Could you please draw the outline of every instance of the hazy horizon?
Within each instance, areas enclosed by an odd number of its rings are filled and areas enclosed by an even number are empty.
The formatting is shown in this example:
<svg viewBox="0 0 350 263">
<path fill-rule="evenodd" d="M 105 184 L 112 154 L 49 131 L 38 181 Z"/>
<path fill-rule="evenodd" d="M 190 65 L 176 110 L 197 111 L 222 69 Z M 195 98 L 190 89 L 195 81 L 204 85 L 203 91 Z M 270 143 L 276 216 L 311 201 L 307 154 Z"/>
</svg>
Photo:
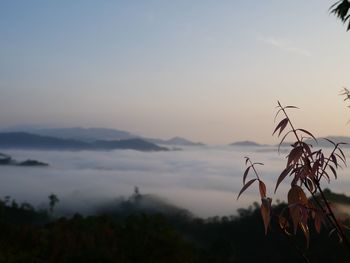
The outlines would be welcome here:
<svg viewBox="0 0 350 263">
<path fill-rule="evenodd" d="M 0 192 L 3 197 L 8 195 L 20 202 L 26 201 L 38 206 L 44 206 L 50 193 L 56 193 L 61 201 L 58 208 L 63 211 L 67 210 L 71 212 L 92 212 L 100 206 L 122 196 L 127 198 L 133 193 L 134 187 L 138 186 L 142 194 L 148 194 L 155 195 L 172 204 L 188 210 L 198 216 L 206 217 L 210 216 L 235 214 L 237 208 L 246 207 L 254 202 L 260 202 L 257 185 L 253 185 L 237 202 L 238 193 L 242 186 L 242 176 L 245 169 L 244 156 L 250 156 L 254 161 L 263 162 L 264 166 L 258 167 L 259 174 L 266 184 L 268 195 L 273 198 L 273 202 L 286 199 L 285 193 L 287 192 L 291 178 L 286 178 L 275 195 L 273 192 L 277 178 L 281 171 L 285 166 L 285 152 L 279 153 L 269 148 L 265 149 L 250 147 L 206 147 L 187 147 L 182 151 L 160 152 L 141 152 L 129 150 L 105 151 L 82 151 L 78 152 L 60 151 L 11 150 L 5 151 L 18 161 L 30 158 L 49 163 L 50 167 L 18 167 L 2 166 Z M 338 171 L 338 180 L 332 179 L 331 188 L 334 192 L 349 194 L 350 181 L 347 177 L 348 167 Z M 322 181 L 323 187 L 330 187 L 326 182 Z M 350 155 L 345 151 L 347 157 Z"/>
<path fill-rule="evenodd" d="M 334 16 L 329 14 L 329 8 L 335 0 L 285 1 L 160 1 L 135 2 L 131 1 L 22 1 L 14 0 L 0 2 L 0 92 L 0 127 L 27 124 L 52 125 L 66 127 L 72 126 L 116 128 L 145 136 L 163 139 L 178 136 L 211 144 L 221 144 L 234 141 L 253 140 L 262 143 L 278 143 L 277 139 L 272 137 L 275 109 L 278 99 L 284 104 L 299 106 L 301 110 L 292 113 L 296 126 L 304 128 L 321 137 L 350 134 L 348 122 L 350 113 L 338 91 L 349 85 L 348 70 L 348 37 L 342 24 Z"/>
</svg>

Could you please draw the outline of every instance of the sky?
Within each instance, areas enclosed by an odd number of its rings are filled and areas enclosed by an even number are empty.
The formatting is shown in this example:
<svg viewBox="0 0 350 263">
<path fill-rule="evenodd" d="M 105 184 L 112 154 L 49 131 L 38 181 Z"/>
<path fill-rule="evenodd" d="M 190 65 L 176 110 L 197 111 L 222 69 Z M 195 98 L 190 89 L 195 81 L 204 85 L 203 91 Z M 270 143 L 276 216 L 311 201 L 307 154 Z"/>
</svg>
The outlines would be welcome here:
<svg viewBox="0 0 350 263">
<path fill-rule="evenodd" d="M 179 1 L 162 0 L 154 1 L 97 1 L 85 0 L 67 1 L 22 1 L 0 1 L 0 128 L 26 124 L 53 127 L 105 127 L 118 129 L 149 137 L 167 138 L 178 136 L 213 144 L 223 144 L 241 140 L 253 140 L 263 143 L 277 143 L 278 139 L 271 136 L 274 126 L 275 107 L 278 100 L 285 105 L 295 105 L 302 109 L 290 113 L 296 126 L 307 129 L 317 136 L 338 135 L 350 135 L 350 126 L 346 124 L 350 117 L 350 112 L 339 93 L 342 87 L 350 87 L 349 70 L 350 53 L 348 48 L 350 35 L 343 24 L 329 13 L 329 8 L 336 0 L 297 0 L 293 1 L 261 0 L 211 1 L 207 0 Z"/>
</svg>

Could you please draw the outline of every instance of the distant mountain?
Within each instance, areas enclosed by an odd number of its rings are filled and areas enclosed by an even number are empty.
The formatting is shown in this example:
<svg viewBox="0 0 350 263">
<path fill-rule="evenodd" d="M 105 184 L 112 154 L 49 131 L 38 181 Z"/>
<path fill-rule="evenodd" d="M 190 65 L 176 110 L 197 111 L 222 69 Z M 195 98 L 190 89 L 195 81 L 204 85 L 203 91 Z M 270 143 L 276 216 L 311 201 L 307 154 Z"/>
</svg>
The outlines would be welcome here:
<svg viewBox="0 0 350 263">
<path fill-rule="evenodd" d="M 98 140 L 121 140 L 134 138 L 139 137 L 128 132 L 114 129 L 102 128 L 84 128 L 80 127 L 64 128 L 50 128 L 52 129 L 44 128 L 36 128 L 28 126 L 27 129 L 21 127 L 17 127 L 11 128 L 4 130 L 7 132 L 25 132 L 38 135 L 45 136 L 53 137 L 63 139 L 70 139 L 82 141 L 87 142 L 92 142 Z"/>
<path fill-rule="evenodd" d="M 18 132 L 12 132 L 7 133 L 0 133 L 0 148 L 5 149 L 30 149 L 53 150 L 104 150 L 125 149 L 129 149 L 143 151 L 164 151 L 168 150 L 167 148 L 158 146 L 155 144 L 145 141 L 141 139 L 132 139 L 113 141 L 103 141 L 103 140 L 92 142 L 83 142 L 78 140 L 66 139 L 62 139 L 53 137 L 37 135 L 28 133 Z"/>
<path fill-rule="evenodd" d="M 174 137 L 168 140 L 157 139 L 147 138 L 143 138 L 143 139 L 153 143 L 165 145 L 185 146 L 204 146 L 205 144 L 198 142 L 193 142 L 184 138 L 178 137 Z"/>
<path fill-rule="evenodd" d="M 232 143 L 229 145 L 234 146 L 264 146 L 262 145 L 252 141 L 239 141 L 237 142 Z"/>
<path fill-rule="evenodd" d="M 317 138 L 317 144 L 313 139 L 309 139 L 305 140 L 305 142 L 312 145 L 316 147 L 332 147 L 332 145 L 329 141 L 325 140 L 325 138 L 330 140 L 334 142 L 335 143 L 345 143 L 347 144 L 340 146 L 343 147 L 350 147 L 350 137 L 344 136 L 329 136 L 322 138 L 323 137 Z"/>
<path fill-rule="evenodd" d="M 140 139 L 151 143 L 158 144 L 166 145 L 183 146 L 200 146 L 205 144 L 198 142 L 193 142 L 184 138 L 178 137 L 174 137 L 168 140 L 165 140 L 153 138 L 146 138 L 142 136 L 135 135 L 127 131 L 105 128 L 84 128 L 80 127 L 64 128 L 45 128 L 27 125 L 25 126 L 17 126 L 8 128 L 1 131 L 4 132 L 20 132 L 63 139 L 76 140 L 80 142 L 86 142 L 91 143 L 97 141 L 111 141 L 133 139 Z"/>
<path fill-rule="evenodd" d="M 131 139 L 115 141 L 97 141 L 93 143 L 92 144 L 95 149 L 101 149 L 105 150 L 105 149 L 109 150 L 118 149 L 129 149 L 143 151 L 167 151 L 168 149 L 164 147 L 161 147 L 153 143 L 146 141 L 142 139 L 134 138 L 136 139 Z"/>
</svg>

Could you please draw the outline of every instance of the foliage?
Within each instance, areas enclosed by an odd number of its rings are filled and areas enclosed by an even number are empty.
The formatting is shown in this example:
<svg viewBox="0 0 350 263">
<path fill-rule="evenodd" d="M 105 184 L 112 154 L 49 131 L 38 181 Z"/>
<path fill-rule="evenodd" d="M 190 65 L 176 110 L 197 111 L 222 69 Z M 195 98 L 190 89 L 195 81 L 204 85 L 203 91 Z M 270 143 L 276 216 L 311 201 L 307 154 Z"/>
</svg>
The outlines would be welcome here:
<svg viewBox="0 0 350 263">
<path fill-rule="evenodd" d="M 350 30 L 350 16 L 349 12 L 350 6 L 350 2 L 347 0 L 339 0 L 341 1 L 337 1 L 336 3 L 332 5 L 330 9 L 333 14 L 337 16 L 343 23 L 347 23 L 345 22 L 349 21 L 347 28 L 347 32 L 348 31 Z"/>
<path fill-rule="evenodd" d="M 278 110 L 275 119 L 281 115 L 283 116 L 272 133 L 282 137 L 279 148 L 289 135 L 294 137 L 295 142 L 291 144 L 291 149 L 287 157 L 287 163 L 277 180 L 275 190 L 276 192 L 281 182 L 285 180 L 288 175 L 291 179 L 291 187 L 287 194 L 288 206 L 277 214 L 271 209 L 271 198 L 266 197 L 266 186 L 259 176 L 256 167 L 262 163 L 254 163 L 246 156 L 246 163 L 247 167 L 243 175 L 243 186 L 237 198 L 238 199 L 243 192 L 255 182 L 259 182 L 259 191 L 262 202 L 260 208 L 266 234 L 271 225 L 272 216 L 278 221 L 279 227 L 287 236 L 296 235 L 298 230 L 302 232 L 306 240 L 306 247 L 309 247 L 310 237 L 310 228 L 313 227 L 317 233 L 321 233 L 321 228 L 325 227 L 331 235 L 333 234 L 350 249 L 349 238 L 346 233 L 346 226 L 335 214 L 329 201 L 326 197 L 324 191 L 321 187 L 321 180 L 325 180 L 329 183 L 332 177 L 337 180 L 337 169 L 346 164 L 346 160 L 345 155 L 340 147 L 344 143 L 336 143 L 327 139 L 334 147 L 327 156 L 322 149 L 314 150 L 312 145 L 305 142 L 310 136 L 317 144 L 317 141 L 313 134 L 306 130 L 298 128 L 295 128 L 287 113 L 289 109 L 299 109 L 294 106 L 283 106 L 278 102 Z M 248 176 L 250 171 L 254 172 L 254 178 L 246 182 Z M 289 126 L 289 130 L 285 131 Z"/>
</svg>

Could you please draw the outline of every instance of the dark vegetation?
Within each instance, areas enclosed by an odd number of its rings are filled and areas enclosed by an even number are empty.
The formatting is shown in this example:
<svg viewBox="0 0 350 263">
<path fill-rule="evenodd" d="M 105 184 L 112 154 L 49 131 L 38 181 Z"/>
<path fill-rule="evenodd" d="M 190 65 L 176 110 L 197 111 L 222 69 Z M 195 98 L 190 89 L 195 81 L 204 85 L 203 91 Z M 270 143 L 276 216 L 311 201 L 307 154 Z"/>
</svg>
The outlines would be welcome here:
<svg viewBox="0 0 350 263">
<path fill-rule="evenodd" d="M 328 236 L 328 232 L 324 231 L 314 239 L 307 251 L 305 241 L 302 235 L 287 237 L 280 231 L 272 231 L 265 237 L 259 208 L 257 204 L 247 209 L 240 209 L 237 216 L 214 217 L 206 219 L 196 218 L 184 210 L 171 206 L 165 209 L 166 203 L 162 203 L 163 208 L 155 209 L 162 202 L 158 202 L 152 207 L 149 203 L 149 197 L 140 194 L 136 187 L 134 195 L 115 206 L 111 203 L 109 208 L 99 212 L 93 216 L 84 217 L 78 214 L 64 218 L 53 217 L 54 206 L 58 202 L 58 198 L 51 193 L 47 210 L 37 210 L 27 203 L 19 204 L 8 197 L 0 201 L 0 262 L 58 262 L 62 263 L 69 262 L 171 262 L 293 262 L 303 262 L 299 252 L 306 253 L 312 262 L 348 262 L 349 256 L 348 251 L 334 238 Z M 278 203 L 273 209 L 280 211 L 284 208 L 285 204 Z M 312 239 L 315 235 L 315 229 L 310 229 Z M 328 194 L 333 195 L 329 190 Z M 143 205 L 148 202 L 148 206 Z"/>
<path fill-rule="evenodd" d="M 29 159 L 21 162 L 19 162 L 15 160 L 10 156 L 5 154 L 0 153 L 0 165 L 5 165 L 22 166 L 48 166 L 48 164 L 46 163 L 35 160 L 33 160 Z"/>
</svg>

